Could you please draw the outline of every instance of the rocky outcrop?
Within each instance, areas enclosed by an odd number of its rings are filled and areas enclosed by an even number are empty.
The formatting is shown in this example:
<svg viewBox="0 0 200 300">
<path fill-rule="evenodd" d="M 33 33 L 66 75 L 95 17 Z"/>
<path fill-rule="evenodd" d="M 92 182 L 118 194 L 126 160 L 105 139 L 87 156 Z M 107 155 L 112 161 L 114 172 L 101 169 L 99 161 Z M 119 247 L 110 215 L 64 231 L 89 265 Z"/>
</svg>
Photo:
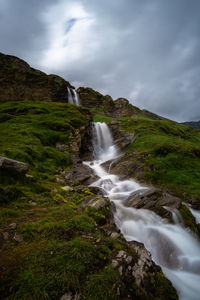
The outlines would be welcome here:
<svg viewBox="0 0 200 300">
<path fill-rule="evenodd" d="M 181 199 L 177 197 L 173 196 L 173 195 L 166 191 L 166 192 L 159 189 L 154 188 L 150 188 L 146 190 L 142 190 L 141 192 L 132 194 L 127 200 L 125 204 L 126 206 L 133 207 L 139 209 L 141 208 L 146 209 L 153 211 L 159 215 L 164 218 L 171 218 L 171 212 L 180 207 L 181 203 Z"/>
<path fill-rule="evenodd" d="M 106 111 L 107 113 L 111 113 L 114 107 L 114 103 L 112 99 L 109 95 L 104 96 L 91 88 L 78 87 L 77 91 L 79 95 L 82 106 L 98 109 L 98 108 L 103 111 Z"/>
<path fill-rule="evenodd" d="M 51 101 L 60 102 L 68 102 L 68 92 L 67 88 L 69 87 L 73 88 L 70 83 L 66 81 L 62 78 L 56 75 L 48 75 L 40 71 L 30 67 L 26 62 L 14 56 L 4 54 L 0 53 L 0 100 L 6 101 L 11 100 Z"/>
<path fill-rule="evenodd" d="M 28 169 L 29 169 L 29 165 L 20 161 L 15 160 L 5 157 L 0 156 L 0 169 L 3 170 L 14 172 L 19 174 L 23 174 L 27 173 Z"/>
<path fill-rule="evenodd" d="M 73 168 L 69 170 L 66 170 L 62 172 L 62 175 L 64 179 L 64 182 L 71 185 L 72 184 L 89 184 L 95 181 L 96 177 L 93 173 L 91 169 L 85 165 L 79 163 Z"/>
<path fill-rule="evenodd" d="M 137 137 L 134 133 L 130 134 L 122 130 L 120 127 L 121 122 L 119 121 L 111 121 L 108 125 L 111 131 L 113 139 L 114 139 L 114 143 L 118 148 L 118 149 L 122 150 L 124 149 L 133 143 L 137 138 Z"/>
<path fill-rule="evenodd" d="M 111 117 L 126 117 L 137 116 L 137 114 L 140 110 L 132 105 L 131 105 L 127 99 L 123 98 L 118 98 L 118 99 L 114 101 L 114 108 L 111 115 L 113 116 Z"/>
<path fill-rule="evenodd" d="M 113 99 L 108 95 L 105 96 L 94 90 L 90 88 L 79 87 L 77 91 L 79 95 L 82 105 L 88 107 L 92 108 L 97 109 L 101 112 L 112 117 L 124 117 L 137 116 L 140 111 L 138 108 L 130 104 L 128 100 L 124 98 L 118 98 L 117 100 L 113 101 Z"/>
</svg>

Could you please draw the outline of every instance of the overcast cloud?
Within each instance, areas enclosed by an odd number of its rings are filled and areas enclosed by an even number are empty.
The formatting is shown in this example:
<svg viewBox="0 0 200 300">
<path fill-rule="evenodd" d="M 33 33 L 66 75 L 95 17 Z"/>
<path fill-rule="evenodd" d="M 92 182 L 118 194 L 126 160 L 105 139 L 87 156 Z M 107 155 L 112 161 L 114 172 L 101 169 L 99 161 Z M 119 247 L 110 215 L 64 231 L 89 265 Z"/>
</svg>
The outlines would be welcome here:
<svg viewBox="0 0 200 300">
<path fill-rule="evenodd" d="M 200 0 L 74 0 L 0 0 L 0 51 L 9 54 L 15 55 L 27 61 L 32 66 L 49 73 L 55 73 L 65 78 L 77 87 L 82 86 L 89 86 L 105 94 L 109 94 L 115 99 L 119 97 L 125 97 L 133 104 L 177 121 L 200 120 Z"/>
</svg>

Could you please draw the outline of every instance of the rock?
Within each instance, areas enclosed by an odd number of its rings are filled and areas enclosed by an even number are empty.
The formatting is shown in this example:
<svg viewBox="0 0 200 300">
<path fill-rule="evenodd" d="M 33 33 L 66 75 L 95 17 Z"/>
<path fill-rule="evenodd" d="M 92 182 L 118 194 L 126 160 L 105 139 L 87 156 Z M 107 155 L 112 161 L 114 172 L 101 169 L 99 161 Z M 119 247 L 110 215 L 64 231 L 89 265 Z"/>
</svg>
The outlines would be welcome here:
<svg viewBox="0 0 200 300">
<path fill-rule="evenodd" d="M 167 218 L 167 217 L 171 217 L 172 213 L 172 211 L 179 208 L 181 204 L 181 199 L 159 189 L 153 188 L 149 188 L 146 190 L 142 190 L 138 192 L 133 193 L 127 200 L 125 204 L 125 205 L 130 207 L 148 209 L 153 211 L 162 217 Z"/>
<path fill-rule="evenodd" d="M 103 194 L 102 190 L 98 187 L 96 187 L 90 186 L 89 188 L 92 193 L 96 195 L 99 194 L 102 196 L 103 196 Z"/>
<path fill-rule="evenodd" d="M 56 177 L 56 182 L 60 183 L 65 184 L 65 180 L 58 175 L 54 176 Z"/>
<path fill-rule="evenodd" d="M 13 239 L 17 242 L 19 243 L 23 241 L 23 238 L 19 233 L 15 232 Z"/>
<path fill-rule="evenodd" d="M 28 170 L 29 169 L 29 165 L 20 161 L 15 160 L 5 157 L 0 156 L 0 169 L 15 172 L 21 174 L 25 174 Z"/>
<path fill-rule="evenodd" d="M 107 206 L 111 204 L 110 203 L 107 198 L 101 197 L 100 196 L 98 197 L 92 198 L 89 202 L 85 203 L 82 204 L 82 206 L 84 209 L 88 207 L 94 208 L 94 209 L 98 210 Z"/>
<path fill-rule="evenodd" d="M 128 253 L 122 250 L 121 250 L 117 253 L 116 257 L 119 258 L 125 258 L 127 254 Z"/>
<path fill-rule="evenodd" d="M 76 183 L 83 184 L 89 184 L 93 182 L 96 178 L 91 169 L 87 166 L 82 164 L 78 164 L 76 167 L 68 171 L 65 171 L 63 175 L 65 179 L 66 182 L 70 184 Z"/>
<path fill-rule="evenodd" d="M 25 174 L 26 178 L 33 179 L 35 177 L 29 174 Z"/>
<path fill-rule="evenodd" d="M 16 223 L 13 223 L 9 224 L 6 228 L 9 230 L 13 230 L 17 228 L 17 224 Z"/>
<path fill-rule="evenodd" d="M 123 272 L 123 266 L 120 266 L 118 269 L 118 270 L 120 274 L 121 276 Z"/>
<path fill-rule="evenodd" d="M 60 188 L 63 189 L 61 190 L 68 192 L 73 191 L 73 188 L 69 186 L 64 186 Z"/>
<path fill-rule="evenodd" d="M 127 178 L 134 177 L 134 179 L 141 181 L 145 181 L 145 172 L 149 171 L 151 170 L 149 166 L 145 163 L 140 153 L 136 152 L 132 152 L 134 153 L 125 153 L 127 154 L 121 156 L 115 160 L 110 164 L 110 173 L 115 174 L 116 174 L 122 178 Z M 104 166 L 109 163 L 108 162 L 103 165 Z"/>
<path fill-rule="evenodd" d="M 134 266 L 132 270 L 132 274 L 135 279 L 136 284 L 139 286 L 142 284 L 140 283 L 146 278 L 144 277 L 148 277 L 148 273 L 151 269 L 151 273 L 153 270 L 157 271 L 161 269 L 157 266 L 155 264 L 152 260 L 150 252 L 146 250 L 143 244 L 135 241 L 133 242 L 129 242 L 129 245 L 136 251 L 139 256 L 139 258 L 137 262 Z"/>
<path fill-rule="evenodd" d="M 118 99 L 114 101 L 114 108 L 112 112 L 112 117 L 124 117 L 137 116 L 139 109 L 134 107 L 134 106 L 130 104 L 128 100 L 124 98 L 118 98 Z"/>
<path fill-rule="evenodd" d="M 33 201 L 29 201 L 29 202 L 32 206 L 36 206 L 37 204 L 37 203 Z"/>
<path fill-rule="evenodd" d="M 80 298 L 80 294 L 76 293 L 75 295 L 72 295 L 72 293 L 67 293 L 63 295 L 60 299 L 61 300 L 79 300 Z"/>
<path fill-rule="evenodd" d="M 112 232 L 109 236 L 110 236 L 110 238 L 114 239 L 118 239 L 119 238 L 121 234 L 116 232 Z"/>
<path fill-rule="evenodd" d="M 115 268 L 117 268 L 119 264 L 117 260 L 112 260 L 112 266 Z"/>
<path fill-rule="evenodd" d="M 3 238 L 6 242 L 9 238 L 9 233 L 7 232 L 2 232 Z"/>
<path fill-rule="evenodd" d="M 9 100 L 14 100 L 21 101 L 19 100 L 40 101 L 47 101 L 64 102 L 68 102 L 68 87 L 73 88 L 69 83 L 62 78 L 58 76 L 54 75 L 48 75 L 38 70 L 32 68 L 24 61 L 14 56 L 4 54 L 0 53 L 0 76 L 1 80 L 0 91 L 0 100 L 8 101 Z"/>
<path fill-rule="evenodd" d="M 109 112 L 111 113 L 114 106 L 114 103 L 111 97 L 107 95 L 108 96 L 104 96 L 98 92 L 90 88 L 79 87 L 77 91 L 79 95 L 82 105 L 87 107 L 94 108 L 101 108 L 102 110 L 105 109 L 109 114 Z"/>
<path fill-rule="evenodd" d="M 108 115 L 112 117 L 122 117 L 137 116 L 140 111 L 140 109 L 130 104 L 128 100 L 124 98 L 118 98 L 117 100 L 113 101 L 113 99 L 108 95 L 105 96 L 94 90 L 90 88 L 79 87 L 77 91 L 79 95 L 82 105 L 87 107 L 94 108 L 98 108 L 104 113 L 105 111 L 107 116 Z"/>
<path fill-rule="evenodd" d="M 137 135 L 136 137 L 133 133 L 132 135 L 125 136 L 115 141 L 115 145 L 120 149 L 122 150 L 123 149 L 127 147 L 133 143 L 137 138 Z"/>
<path fill-rule="evenodd" d="M 56 146 L 57 149 L 62 152 L 68 153 L 69 151 L 69 146 L 65 144 L 63 144 L 57 143 Z"/>
</svg>

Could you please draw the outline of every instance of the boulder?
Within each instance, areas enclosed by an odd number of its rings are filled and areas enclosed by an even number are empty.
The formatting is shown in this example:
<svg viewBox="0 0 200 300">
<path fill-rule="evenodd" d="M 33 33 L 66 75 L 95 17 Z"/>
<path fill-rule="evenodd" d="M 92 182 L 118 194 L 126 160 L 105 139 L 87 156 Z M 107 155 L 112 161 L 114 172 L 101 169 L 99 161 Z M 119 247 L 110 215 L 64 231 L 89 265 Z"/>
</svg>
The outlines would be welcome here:
<svg viewBox="0 0 200 300">
<path fill-rule="evenodd" d="M 0 169 L 9 171 L 21 174 L 23 174 L 27 173 L 28 169 L 29 169 L 29 165 L 20 161 L 15 160 L 5 157 L 0 156 Z"/>
<path fill-rule="evenodd" d="M 89 184 L 95 181 L 96 177 L 93 173 L 91 169 L 87 166 L 82 164 L 77 164 L 75 167 L 70 170 L 69 170 L 62 172 L 62 176 L 63 175 L 66 182 L 70 184 L 70 185 L 75 183 L 84 184 Z"/>
<path fill-rule="evenodd" d="M 132 194 L 127 200 L 125 204 L 126 206 L 133 207 L 139 209 L 139 208 L 148 209 L 153 211 L 159 215 L 164 218 L 171 218 L 172 214 L 170 213 L 174 210 L 179 208 L 181 204 L 181 199 L 172 195 L 168 192 L 163 191 L 159 189 L 154 188 L 150 188 L 146 190 L 141 190 L 138 194 L 138 192 Z"/>
</svg>

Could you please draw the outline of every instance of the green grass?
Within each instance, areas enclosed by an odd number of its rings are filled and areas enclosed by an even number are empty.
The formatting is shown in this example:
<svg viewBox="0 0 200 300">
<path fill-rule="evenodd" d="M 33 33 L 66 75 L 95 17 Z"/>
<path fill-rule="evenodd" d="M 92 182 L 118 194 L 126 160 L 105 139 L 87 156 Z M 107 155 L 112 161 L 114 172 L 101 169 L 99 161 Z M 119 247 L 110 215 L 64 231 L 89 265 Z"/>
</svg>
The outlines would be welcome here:
<svg viewBox="0 0 200 300">
<path fill-rule="evenodd" d="M 138 135 L 136 140 L 128 149 L 129 153 L 139 152 L 144 162 L 151 167 L 151 172 L 146 172 L 145 176 L 147 181 L 158 186 L 167 186 L 181 196 L 186 196 L 186 198 L 192 195 L 196 197 L 200 197 L 200 191 L 199 187 L 200 177 L 200 131 L 177 123 L 169 120 L 153 120 L 147 117 L 143 116 L 141 111 L 138 117 L 121 118 L 115 119 L 121 122 L 121 126 L 123 130 Z M 113 120 L 113 118 L 96 114 L 94 118 L 95 121 L 104 122 L 109 122 Z"/>
<path fill-rule="evenodd" d="M 69 146 L 69 153 L 59 151 L 56 147 L 56 143 L 62 143 L 70 146 L 70 133 L 72 137 L 75 130 L 86 124 L 89 113 L 87 109 L 77 107 L 73 105 L 62 103 L 53 103 L 21 101 L 14 101 L 12 102 L 1 102 L 0 107 L 0 130 L 1 134 L 0 147 L 0 155 L 13 159 L 19 160 L 29 164 L 29 174 L 33 176 L 33 179 L 27 179 L 23 176 L 9 172 L 0 171 L 0 179 L 2 188 L 11 185 L 15 185 L 15 188 L 26 194 L 31 191 L 34 193 L 41 193 L 49 190 L 55 181 L 55 175 L 60 170 L 69 166 L 72 162 L 71 155 Z M 2 201 L 6 202 L 6 195 Z"/>
<path fill-rule="evenodd" d="M 146 175 L 149 181 L 155 184 L 170 186 L 178 192 L 183 194 L 183 192 L 200 196 L 199 184 L 200 176 L 200 131 L 191 128 L 168 120 L 153 120 L 141 117 L 136 119 L 126 118 L 121 119 L 123 129 L 130 132 L 134 132 L 138 137 L 134 143 L 129 148 L 130 151 L 137 151 L 141 153 L 146 163 L 151 166 L 153 170 Z"/>
</svg>

